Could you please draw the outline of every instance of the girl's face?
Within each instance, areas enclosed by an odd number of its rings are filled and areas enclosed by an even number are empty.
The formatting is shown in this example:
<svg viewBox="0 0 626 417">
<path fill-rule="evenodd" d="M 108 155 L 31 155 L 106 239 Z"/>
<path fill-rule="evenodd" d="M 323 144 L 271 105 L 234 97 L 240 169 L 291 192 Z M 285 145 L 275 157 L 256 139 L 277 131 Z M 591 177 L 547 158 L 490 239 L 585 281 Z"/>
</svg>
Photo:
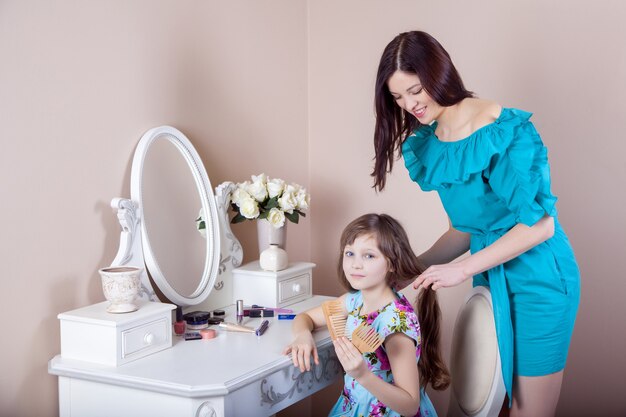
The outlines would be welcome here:
<svg viewBox="0 0 626 417">
<path fill-rule="evenodd" d="M 378 243 L 375 237 L 370 234 L 358 236 L 351 245 L 346 245 L 343 252 L 343 270 L 348 281 L 354 290 L 365 290 L 379 288 L 383 286 L 387 286 L 386 277 L 389 269 L 387 260 L 383 255 L 378 248 Z"/>
<path fill-rule="evenodd" d="M 431 98 L 423 87 L 417 75 L 397 70 L 388 80 L 387 86 L 392 96 L 398 105 L 407 112 L 417 118 L 420 123 L 426 125 L 437 119 L 443 110 L 443 108 Z"/>
</svg>

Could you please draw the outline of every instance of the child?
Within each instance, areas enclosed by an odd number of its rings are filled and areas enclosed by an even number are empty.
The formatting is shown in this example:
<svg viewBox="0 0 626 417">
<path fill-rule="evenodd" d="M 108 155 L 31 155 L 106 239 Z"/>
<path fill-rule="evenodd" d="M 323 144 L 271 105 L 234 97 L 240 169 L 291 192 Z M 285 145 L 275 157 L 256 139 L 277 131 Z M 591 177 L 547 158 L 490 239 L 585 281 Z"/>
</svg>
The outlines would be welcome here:
<svg viewBox="0 0 626 417">
<path fill-rule="evenodd" d="M 342 233 L 340 244 L 341 254 L 338 264 L 338 273 L 341 282 L 350 292 L 338 297 L 348 317 L 346 328 L 348 335 L 362 322 L 369 323 L 384 339 L 384 343 L 373 353 L 361 354 L 345 336 L 333 342 L 338 359 L 346 372 L 343 391 L 329 416 L 437 416 L 434 409 L 424 390 L 428 382 L 437 390 L 445 389 L 449 383 L 449 375 L 439 353 L 439 328 L 440 314 L 435 293 L 431 290 L 422 290 L 417 304 L 422 326 L 421 328 L 414 310 L 406 298 L 394 289 L 404 287 L 423 271 L 411 247 L 405 231 L 396 220 L 385 214 L 366 214 L 351 222 Z M 327 324 L 321 306 L 297 315 L 293 324 L 294 341 L 285 349 L 284 354 L 291 353 L 293 364 L 303 372 L 311 369 L 311 354 L 318 365 L 318 357 L 312 331 Z"/>
</svg>

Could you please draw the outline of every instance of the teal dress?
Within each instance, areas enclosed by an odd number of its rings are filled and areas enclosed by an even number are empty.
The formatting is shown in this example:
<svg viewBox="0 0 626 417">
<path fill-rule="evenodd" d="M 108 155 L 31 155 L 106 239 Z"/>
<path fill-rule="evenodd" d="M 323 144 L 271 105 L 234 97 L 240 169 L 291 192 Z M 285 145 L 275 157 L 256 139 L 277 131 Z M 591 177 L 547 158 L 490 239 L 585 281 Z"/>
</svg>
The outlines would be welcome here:
<svg viewBox="0 0 626 417">
<path fill-rule="evenodd" d="M 381 337 L 385 338 L 397 332 L 403 333 L 414 341 L 416 348 L 416 367 L 419 360 L 421 351 L 420 328 L 417 316 L 413 308 L 404 295 L 396 292 L 396 299 L 379 310 L 365 314 L 361 314 L 361 309 L 363 305 L 362 293 L 357 291 L 347 295 L 345 304 L 348 312 L 348 318 L 346 324 L 346 334 L 350 334 L 362 323 L 366 323 L 372 326 Z M 398 413 L 389 408 L 370 393 L 353 378 L 346 374 L 344 378 L 344 388 L 340 397 L 330 412 L 329 417 L 401 417 Z M 394 381 L 384 343 L 374 352 L 363 354 L 364 359 L 370 371 L 380 378 L 389 383 Z M 420 407 L 416 417 L 437 417 L 436 412 L 430 400 L 423 389 L 420 389 Z"/>
<path fill-rule="evenodd" d="M 470 234 L 470 252 L 474 253 L 490 245 L 519 223 L 532 226 L 545 215 L 553 216 L 555 223 L 555 236 L 507 262 L 473 277 L 473 285 L 488 286 L 491 292 L 505 387 L 511 400 L 512 376 L 542 376 L 562 370 L 565 364 L 580 297 L 580 279 L 578 267 L 569 241 L 557 219 L 556 198 L 550 191 L 550 175 L 546 149 L 530 119 L 531 113 L 505 107 L 497 119 L 466 138 L 453 142 L 442 142 L 435 135 L 436 123 L 422 126 L 406 139 L 402 146 L 402 152 L 410 177 L 425 191 L 436 190 L 454 228 Z"/>
</svg>

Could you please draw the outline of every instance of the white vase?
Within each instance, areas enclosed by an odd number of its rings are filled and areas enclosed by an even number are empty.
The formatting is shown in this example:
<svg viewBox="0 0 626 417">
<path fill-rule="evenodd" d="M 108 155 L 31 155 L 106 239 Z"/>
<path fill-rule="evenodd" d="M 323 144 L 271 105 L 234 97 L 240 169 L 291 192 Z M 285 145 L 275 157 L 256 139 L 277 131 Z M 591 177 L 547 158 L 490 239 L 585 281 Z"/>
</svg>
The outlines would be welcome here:
<svg viewBox="0 0 626 417">
<path fill-rule="evenodd" d="M 256 220 L 257 226 L 258 239 L 259 255 L 272 244 L 275 244 L 282 249 L 286 250 L 286 233 L 287 221 L 282 227 L 276 228 L 268 221 L 264 219 Z"/>
<path fill-rule="evenodd" d="M 125 313 L 135 311 L 139 308 L 133 302 L 140 291 L 140 276 L 143 268 L 129 266 L 113 266 L 98 270 L 101 276 L 103 292 L 105 297 L 110 303 L 107 312 L 112 313 Z"/>
<path fill-rule="evenodd" d="M 259 261 L 261 269 L 267 271 L 271 271 L 276 272 L 287 268 L 288 264 L 288 257 L 287 252 L 276 244 L 270 244 L 269 247 L 261 252 Z"/>
</svg>

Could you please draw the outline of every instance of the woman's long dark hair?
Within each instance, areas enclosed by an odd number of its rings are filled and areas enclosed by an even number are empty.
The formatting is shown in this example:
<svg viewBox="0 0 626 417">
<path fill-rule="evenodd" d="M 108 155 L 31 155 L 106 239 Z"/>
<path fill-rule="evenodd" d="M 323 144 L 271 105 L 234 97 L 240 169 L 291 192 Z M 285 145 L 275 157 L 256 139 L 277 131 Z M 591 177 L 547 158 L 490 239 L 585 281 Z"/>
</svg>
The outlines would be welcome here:
<svg viewBox="0 0 626 417">
<path fill-rule="evenodd" d="M 387 284 L 394 288 L 404 288 L 423 272 L 424 268 L 412 250 L 407 234 L 399 222 L 389 215 L 383 214 L 366 214 L 352 221 L 343 231 L 340 241 L 340 255 L 338 265 L 338 275 L 342 284 L 350 291 L 354 291 L 346 277 L 343 268 L 343 254 L 345 246 L 353 244 L 357 237 L 365 235 L 371 235 L 375 237 L 378 244 L 378 248 L 388 262 L 389 270 L 386 278 Z M 435 290 L 421 290 L 414 303 L 420 324 L 421 332 L 421 353 L 418 365 L 420 376 L 420 386 L 425 387 L 429 382 L 434 389 L 441 390 L 446 389 L 450 382 L 450 374 L 441 356 L 440 349 L 440 332 L 441 314 Z"/>
<path fill-rule="evenodd" d="M 399 34 L 384 49 L 378 68 L 375 89 L 375 105 L 376 121 L 374 137 L 375 155 L 375 166 L 371 175 L 375 178 L 374 188 L 380 191 L 384 188 L 387 174 L 391 172 L 396 155 L 400 153 L 400 147 L 405 138 L 421 125 L 415 117 L 407 115 L 395 102 L 388 88 L 388 80 L 396 71 L 400 71 L 417 75 L 426 93 L 440 105 L 446 107 L 454 105 L 466 98 L 473 97 L 473 93 L 465 89 L 461 78 L 447 52 L 436 39 L 424 32 L 418 30 Z"/>
</svg>

